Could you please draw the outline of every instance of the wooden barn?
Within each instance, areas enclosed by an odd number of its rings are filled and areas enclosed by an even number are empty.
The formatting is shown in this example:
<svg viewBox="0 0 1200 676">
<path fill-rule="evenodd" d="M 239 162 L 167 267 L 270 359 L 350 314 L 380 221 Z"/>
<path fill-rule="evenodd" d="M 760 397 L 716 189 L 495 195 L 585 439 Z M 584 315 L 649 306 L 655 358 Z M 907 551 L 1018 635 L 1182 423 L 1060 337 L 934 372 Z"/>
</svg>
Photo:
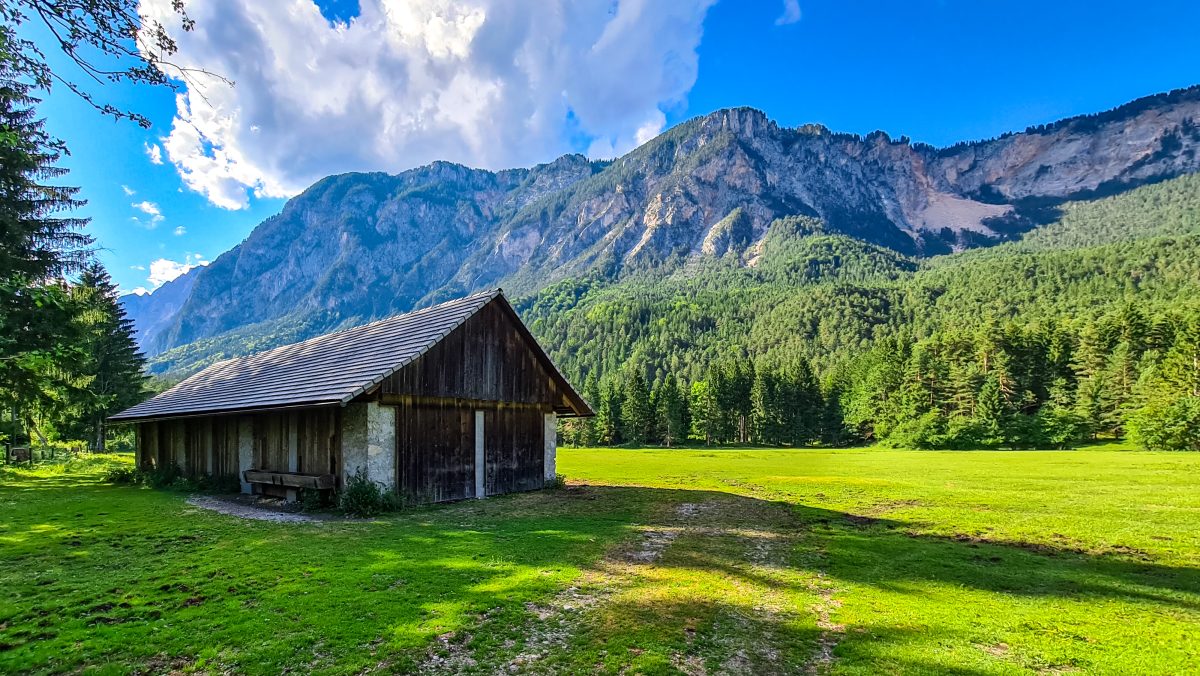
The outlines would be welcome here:
<svg viewBox="0 0 1200 676">
<path fill-rule="evenodd" d="M 436 502 L 539 489 L 555 473 L 556 417 L 591 416 L 593 412 L 552 363 L 502 294 L 495 290 L 210 366 L 167 391 L 110 419 L 137 426 L 137 463 L 147 469 L 173 463 L 188 475 L 237 476 L 243 490 L 296 498 L 298 490 L 338 488 L 350 476 L 360 473 L 416 502 Z"/>
</svg>

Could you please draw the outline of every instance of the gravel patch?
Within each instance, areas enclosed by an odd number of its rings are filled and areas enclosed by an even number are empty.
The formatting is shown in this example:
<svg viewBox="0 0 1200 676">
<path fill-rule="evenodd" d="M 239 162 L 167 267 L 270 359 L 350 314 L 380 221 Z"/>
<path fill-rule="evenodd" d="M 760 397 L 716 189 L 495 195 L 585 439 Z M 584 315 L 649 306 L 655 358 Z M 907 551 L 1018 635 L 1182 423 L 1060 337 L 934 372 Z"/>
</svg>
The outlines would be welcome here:
<svg viewBox="0 0 1200 676">
<path fill-rule="evenodd" d="M 324 519 L 305 514 L 283 510 L 272 504 L 259 505 L 246 499 L 238 498 L 227 498 L 212 496 L 192 496 L 187 499 L 187 503 L 195 507 L 239 518 L 277 523 L 321 523 Z"/>
</svg>

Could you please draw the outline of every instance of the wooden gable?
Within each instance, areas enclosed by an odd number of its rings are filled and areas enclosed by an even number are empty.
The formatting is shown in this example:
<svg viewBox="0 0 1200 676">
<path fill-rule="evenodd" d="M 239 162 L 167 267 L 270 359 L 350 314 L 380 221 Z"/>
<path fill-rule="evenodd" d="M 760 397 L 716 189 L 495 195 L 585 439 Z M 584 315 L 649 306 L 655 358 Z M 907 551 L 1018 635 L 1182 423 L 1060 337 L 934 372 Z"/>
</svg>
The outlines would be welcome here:
<svg viewBox="0 0 1200 676">
<path fill-rule="evenodd" d="M 414 361 L 382 381 L 379 392 L 385 401 L 399 398 L 444 399 L 525 404 L 566 415 L 590 414 L 590 410 L 565 383 L 507 303 L 501 297 L 485 306 Z"/>
</svg>

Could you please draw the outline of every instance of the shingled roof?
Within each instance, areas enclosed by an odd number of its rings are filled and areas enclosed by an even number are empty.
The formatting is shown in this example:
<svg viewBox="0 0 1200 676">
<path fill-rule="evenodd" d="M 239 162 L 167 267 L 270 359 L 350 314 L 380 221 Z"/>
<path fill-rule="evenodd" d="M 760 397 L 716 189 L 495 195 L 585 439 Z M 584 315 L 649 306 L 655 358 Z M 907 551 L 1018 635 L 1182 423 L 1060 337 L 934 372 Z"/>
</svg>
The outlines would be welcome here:
<svg viewBox="0 0 1200 676">
<path fill-rule="evenodd" d="M 425 353 L 487 304 L 497 300 L 510 313 L 535 353 L 562 386 L 577 415 L 591 415 L 590 409 L 557 370 L 500 292 L 496 289 L 256 354 L 218 362 L 151 399 L 110 417 L 114 422 L 298 407 L 345 405 Z"/>
</svg>

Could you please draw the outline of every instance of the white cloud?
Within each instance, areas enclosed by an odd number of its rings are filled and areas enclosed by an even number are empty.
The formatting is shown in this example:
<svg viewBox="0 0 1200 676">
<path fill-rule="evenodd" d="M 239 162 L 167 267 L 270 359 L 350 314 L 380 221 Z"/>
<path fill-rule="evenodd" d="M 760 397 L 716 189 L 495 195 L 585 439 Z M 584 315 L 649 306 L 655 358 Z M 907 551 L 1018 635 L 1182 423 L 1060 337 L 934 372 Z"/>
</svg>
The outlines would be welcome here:
<svg viewBox="0 0 1200 676">
<path fill-rule="evenodd" d="M 144 142 L 144 150 L 152 164 L 159 165 L 163 164 L 162 149 L 158 144 L 153 144 Z"/>
<path fill-rule="evenodd" d="M 232 209 L 247 207 L 249 195 L 280 197 L 294 194 L 327 174 L 355 170 L 400 171 L 439 159 L 492 168 L 530 165 L 582 147 L 604 154 L 616 154 L 663 130 L 666 110 L 681 104 L 696 80 L 698 47 L 705 13 L 714 0 L 543 0 L 360 0 L 360 15 L 347 23 L 328 23 L 311 0 L 246 3 L 239 0 L 191 0 L 186 9 L 196 21 L 195 31 L 174 34 L 181 51 L 171 59 L 184 67 L 206 69 L 235 81 L 233 88 L 201 76 L 176 97 L 177 114 L 162 148 L 188 185 L 219 206 Z M 142 0 L 139 11 L 173 28 L 171 0 Z"/>
<path fill-rule="evenodd" d="M 136 194 L 135 190 L 126 185 L 120 185 L 123 191 L 126 196 L 132 196 Z"/>
<path fill-rule="evenodd" d="M 179 236 L 186 234 L 186 228 L 183 226 L 177 226 L 173 232 L 174 235 Z"/>
<path fill-rule="evenodd" d="M 164 218 L 157 204 L 152 202 L 143 200 L 143 201 L 130 204 L 132 207 L 146 214 L 147 218 L 131 217 L 132 221 L 148 229 L 154 229 Z"/>
<path fill-rule="evenodd" d="M 141 271 L 145 271 L 146 267 L 142 265 L 133 265 L 129 266 L 131 270 Z"/>
<path fill-rule="evenodd" d="M 210 263 L 200 254 L 187 254 L 184 261 L 180 262 L 164 258 L 156 259 L 149 264 L 149 273 L 147 280 L 151 286 L 151 290 L 156 289 L 163 284 L 176 278 L 194 268 L 208 265 Z"/>
<path fill-rule="evenodd" d="M 803 16 L 799 4 L 799 0 L 784 0 L 783 4 L 784 6 L 783 12 L 775 21 L 775 25 L 779 26 L 793 24 L 799 22 Z"/>
</svg>

